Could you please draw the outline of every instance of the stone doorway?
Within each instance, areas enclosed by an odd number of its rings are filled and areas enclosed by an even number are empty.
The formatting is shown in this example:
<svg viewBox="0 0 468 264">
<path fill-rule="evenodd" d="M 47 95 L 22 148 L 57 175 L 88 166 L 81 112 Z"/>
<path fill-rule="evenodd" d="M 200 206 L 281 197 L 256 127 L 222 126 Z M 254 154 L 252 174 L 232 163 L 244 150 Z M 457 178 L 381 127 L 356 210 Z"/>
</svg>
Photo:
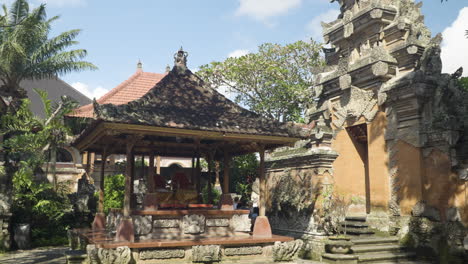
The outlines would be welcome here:
<svg viewBox="0 0 468 264">
<path fill-rule="evenodd" d="M 366 123 L 348 127 L 347 126 L 346 130 L 354 145 L 354 146 L 360 157 L 364 167 L 364 175 L 363 175 L 365 182 L 365 202 L 361 208 L 357 208 L 351 213 L 358 215 L 365 215 L 370 213 L 370 207 L 371 209 L 370 200 L 370 184 L 369 175 L 368 138 L 367 125 Z"/>
</svg>

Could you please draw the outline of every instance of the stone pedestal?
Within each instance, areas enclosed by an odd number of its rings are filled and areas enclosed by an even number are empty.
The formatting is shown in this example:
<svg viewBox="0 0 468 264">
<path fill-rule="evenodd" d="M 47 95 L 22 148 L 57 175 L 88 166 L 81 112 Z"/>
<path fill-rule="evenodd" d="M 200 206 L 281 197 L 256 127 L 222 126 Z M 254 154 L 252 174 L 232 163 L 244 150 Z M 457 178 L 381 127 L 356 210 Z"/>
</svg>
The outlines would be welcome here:
<svg viewBox="0 0 468 264">
<path fill-rule="evenodd" d="M 158 205 L 157 194 L 155 193 L 147 193 L 144 198 L 143 205 L 143 209 L 146 210 L 156 210 L 158 209 Z"/>
<path fill-rule="evenodd" d="M 118 225 L 115 240 L 118 241 L 123 241 L 134 242 L 135 238 L 133 221 L 131 217 L 124 217 L 120 222 L 119 227 Z"/>
<path fill-rule="evenodd" d="M 92 227 L 94 230 L 99 229 L 105 229 L 106 227 L 106 217 L 104 213 L 96 213 L 92 226 Z"/>
<path fill-rule="evenodd" d="M 221 202 L 221 210 L 234 210 L 233 204 L 233 200 L 231 194 L 222 194 L 220 204 Z"/>
<path fill-rule="evenodd" d="M 270 224 L 268 218 L 265 216 L 258 216 L 255 221 L 253 232 L 253 237 L 260 237 L 264 238 L 268 237 L 272 237 L 272 232 Z"/>
</svg>

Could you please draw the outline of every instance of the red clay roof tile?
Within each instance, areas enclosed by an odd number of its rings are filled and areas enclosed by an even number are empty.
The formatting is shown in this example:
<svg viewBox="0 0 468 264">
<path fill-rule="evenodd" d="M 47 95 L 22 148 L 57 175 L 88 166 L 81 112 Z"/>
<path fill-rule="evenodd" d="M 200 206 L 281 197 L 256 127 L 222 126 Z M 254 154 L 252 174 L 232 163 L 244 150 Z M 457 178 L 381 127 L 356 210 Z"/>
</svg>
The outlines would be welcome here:
<svg viewBox="0 0 468 264">
<path fill-rule="evenodd" d="M 166 73 L 162 74 L 158 73 L 145 72 L 138 70 L 128 79 L 117 86 L 96 101 L 100 104 L 107 104 L 122 105 L 140 98 L 148 92 L 152 88 L 163 78 L 168 74 Z M 71 116 L 77 117 L 94 118 L 94 111 L 93 104 L 89 104 L 78 108 L 74 110 Z"/>
</svg>

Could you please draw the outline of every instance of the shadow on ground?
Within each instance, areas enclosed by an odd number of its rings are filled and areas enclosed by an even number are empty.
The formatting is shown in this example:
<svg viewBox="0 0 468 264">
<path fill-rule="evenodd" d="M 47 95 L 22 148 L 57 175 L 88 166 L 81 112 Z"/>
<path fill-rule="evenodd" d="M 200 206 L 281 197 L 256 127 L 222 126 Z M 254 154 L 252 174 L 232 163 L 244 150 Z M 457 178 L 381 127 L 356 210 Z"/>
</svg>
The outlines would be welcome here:
<svg viewBox="0 0 468 264">
<path fill-rule="evenodd" d="M 66 260 L 63 253 L 69 249 L 66 247 L 57 247 L 55 248 L 43 248 L 28 250 L 22 250 L 8 253 L 4 255 L 0 256 L 0 263 L 5 264 L 40 264 L 65 264 Z"/>
</svg>

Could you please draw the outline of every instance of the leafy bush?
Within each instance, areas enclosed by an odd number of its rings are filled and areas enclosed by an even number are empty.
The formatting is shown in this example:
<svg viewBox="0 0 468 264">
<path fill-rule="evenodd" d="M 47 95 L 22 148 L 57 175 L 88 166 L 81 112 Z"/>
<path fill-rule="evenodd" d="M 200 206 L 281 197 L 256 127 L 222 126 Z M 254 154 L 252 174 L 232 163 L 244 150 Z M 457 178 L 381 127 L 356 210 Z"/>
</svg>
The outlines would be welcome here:
<svg viewBox="0 0 468 264">
<path fill-rule="evenodd" d="M 259 162 L 256 155 L 252 153 L 253 154 L 249 154 L 233 158 L 231 173 L 230 182 L 230 191 L 234 191 L 242 196 L 241 199 L 241 203 L 245 204 L 250 199 L 252 191 L 252 185 L 258 175 Z"/>
<path fill-rule="evenodd" d="M 213 202 L 212 204 L 216 205 L 219 203 L 221 195 L 221 193 L 216 189 L 212 186 L 211 191 L 211 195 Z M 202 197 L 203 203 L 208 204 L 209 204 L 209 200 L 208 193 L 209 195 L 208 189 L 208 185 L 204 185 L 206 186 L 202 189 Z"/>
<path fill-rule="evenodd" d="M 115 174 L 117 175 L 108 176 L 104 177 L 104 209 L 107 214 L 110 208 L 123 208 L 124 197 L 125 187 L 125 176 L 122 174 Z M 98 193 L 95 194 L 98 196 Z"/>
</svg>

